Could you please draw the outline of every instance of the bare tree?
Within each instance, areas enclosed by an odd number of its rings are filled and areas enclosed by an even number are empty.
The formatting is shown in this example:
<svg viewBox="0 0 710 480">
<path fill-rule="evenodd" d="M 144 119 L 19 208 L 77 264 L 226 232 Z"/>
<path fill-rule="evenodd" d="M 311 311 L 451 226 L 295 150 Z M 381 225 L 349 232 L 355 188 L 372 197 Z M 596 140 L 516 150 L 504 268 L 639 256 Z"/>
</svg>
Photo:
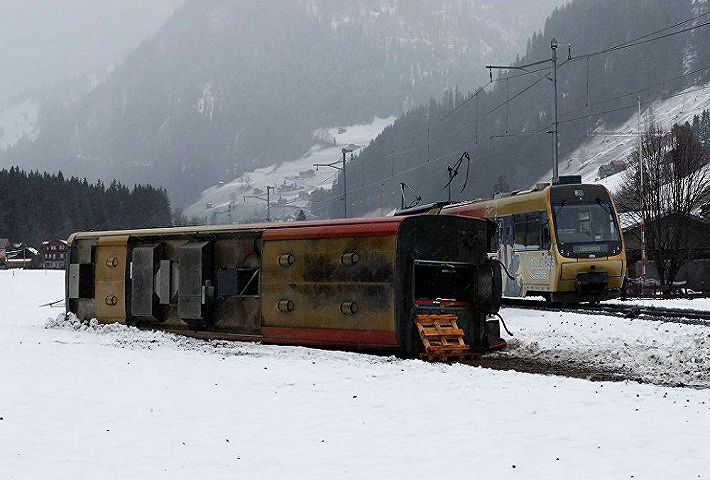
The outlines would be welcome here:
<svg viewBox="0 0 710 480">
<path fill-rule="evenodd" d="M 629 158 L 629 166 L 624 175 L 624 180 L 617 201 L 621 210 L 629 213 L 640 224 L 643 210 L 646 229 L 646 246 L 648 255 L 654 262 L 663 286 L 672 285 L 680 268 L 688 259 L 694 242 L 688 228 L 694 215 L 710 195 L 710 166 L 702 145 L 685 126 L 675 125 L 670 132 L 665 132 L 652 121 L 642 134 L 642 159 L 640 163 L 637 150 Z M 645 198 L 641 209 L 640 177 L 642 167 Z"/>
</svg>

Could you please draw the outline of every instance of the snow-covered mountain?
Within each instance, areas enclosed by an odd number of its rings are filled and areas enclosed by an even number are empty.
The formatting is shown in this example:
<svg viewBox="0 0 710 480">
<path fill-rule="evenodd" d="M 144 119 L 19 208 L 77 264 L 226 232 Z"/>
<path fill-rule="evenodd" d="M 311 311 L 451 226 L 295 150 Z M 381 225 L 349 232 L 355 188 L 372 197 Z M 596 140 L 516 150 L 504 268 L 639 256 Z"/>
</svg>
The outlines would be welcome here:
<svg viewBox="0 0 710 480">
<path fill-rule="evenodd" d="M 203 189 L 221 182 L 229 182 L 243 173 L 304 156 L 317 142 L 312 132 L 325 126 L 370 123 L 375 115 L 381 118 L 399 115 L 457 85 L 465 90 L 474 86 L 486 73 L 480 68 L 488 59 L 512 58 L 524 48 L 527 37 L 542 26 L 547 14 L 564 0 L 543 0 L 533 3 L 521 0 L 285 0 L 277 2 L 258 2 L 250 0 L 188 0 L 152 39 L 145 42 L 90 91 L 68 102 L 49 100 L 43 104 L 38 118 L 36 139 L 0 153 L 0 166 L 16 164 L 31 168 L 62 168 L 66 173 L 166 185 L 176 206 L 184 206 L 194 201 Z"/>
<path fill-rule="evenodd" d="M 589 139 L 570 154 L 561 160 L 559 168 L 560 175 L 581 175 L 584 182 L 603 184 L 613 192 L 619 187 L 623 178 L 623 172 L 604 177 L 599 175 L 599 168 L 617 160 L 626 161 L 631 153 L 638 148 L 638 112 L 634 109 L 629 109 L 630 116 L 628 120 L 620 125 L 609 128 L 603 121 L 599 122 L 596 128 L 589 133 Z M 710 83 L 689 87 L 672 95 L 654 100 L 650 105 L 642 103 L 641 124 L 642 130 L 651 119 L 658 126 L 667 131 L 674 125 L 692 121 L 693 116 L 699 114 L 705 109 L 710 108 Z M 549 181 L 551 172 L 541 178 L 540 181 Z"/>
<path fill-rule="evenodd" d="M 387 127 L 394 122 L 395 116 L 383 119 L 375 118 L 372 123 L 321 129 L 314 132 L 314 137 L 320 140 L 301 157 L 246 172 L 230 182 L 218 184 L 203 191 L 198 201 L 186 208 L 183 213 L 187 220 L 195 220 L 200 223 L 233 223 L 251 221 L 264 221 L 266 214 L 266 205 L 264 199 L 268 187 L 273 187 L 273 191 L 268 198 L 271 202 L 271 218 L 280 220 L 296 218 L 302 209 L 307 216 L 311 215 L 310 207 L 312 202 L 318 202 L 318 195 L 313 193 L 322 190 L 330 190 L 337 175 L 338 170 L 328 167 L 318 167 L 314 164 L 328 164 L 336 162 L 334 166 L 339 167 L 343 147 L 352 150 L 352 154 L 356 154 Z M 363 173 L 354 171 L 351 174 L 351 181 L 357 184 Z"/>
<path fill-rule="evenodd" d="M 561 174 L 583 174 L 586 180 L 593 180 L 601 166 L 627 154 L 635 141 L 627 136 L 630 129 L 636 130 L 634 113 L 636 93 L 640 91 L 644 108 L 653 102 L 666 127 L 674 121 L 685 121 L 705 104 L 701 91 L 692 91 L 710 82 L 710 29 L 707 25 L 708 4 L 691 0 L 672 2 L 661 0 L 618 1 L 614 0 L 577 0 L 555 10 L 546 21 L 544 31 L 533 35 L 520 62 L 536 64 L 550 58 L 552 39 L 558 42 L 558 83 Z M 489 197 L 501 176 L 513 189 L 524 188 L 542 178 L 549 179 L 552 160 L 551 130 L 554 116 L 551 84 L 533 76 L 516 73 L 493 79 L 477 97 L 449 95 L 404 114 L 355 158 L 351 168 L 367 170 L 366 186 L 349 193 L 353 214 L 367 214 L 379 206 L 380 201 L 376 191 L 384 182 L 384 203 L 388 206 L 399 205 L 399 182 L 405 182 L 428 202 L 446 199 L 447 165 L 452 165 L 465 151 L 472 158 L 468 182 L 460 181 L 453 200 Z M 336 189 L 331 196 L 328 216 L 338 215 Z M 661 30 L 662 34 L 653 37 L 652 32 Z M 615 45 L 624 47 L 608 50 Z"/>
</svg>

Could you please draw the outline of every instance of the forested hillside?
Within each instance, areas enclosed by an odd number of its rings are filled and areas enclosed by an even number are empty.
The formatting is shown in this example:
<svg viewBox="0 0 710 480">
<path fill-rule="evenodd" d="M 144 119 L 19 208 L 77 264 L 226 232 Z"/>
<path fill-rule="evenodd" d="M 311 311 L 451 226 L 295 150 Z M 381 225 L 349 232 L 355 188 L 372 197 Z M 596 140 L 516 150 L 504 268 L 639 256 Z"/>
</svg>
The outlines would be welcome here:
<svg viewBox="0 0 710 480">
<path fill-rule="evenodd" d="M 468 84 L 465 92 L 448 92 L 441 100 L 416 108 L 399 119 L 348 165 L 348 200 L 354 213 L 361 214 L 378 210 L 382 188 L 386 207 L 399 206 L 400 182 L 406 182 L 427 201 L 446 199 L 447 165 L 452 165 L 466 150 L 472 158 L 470 176 L 465 192 L 459 193 L 466 169 L 464 164 L 454 184 L 454 199 L 467 199 L 490 195 L 496 180 L 501 176 L 514 188 L 527 187 L 552 168 L 552 136 L 547 133 L 553 126 L 551 81 L 538 77 L 549 73 L 549 63 L 528 68 L 539 75 L 521 75 L 520 70 L 494 74 L 492 80 L 480 94 L 471 96 L 477 85 Z M 657 36 L 708 22 L 707 4 L 690 0 L 667 1 L 663 0 L 578 0 L 555 10 L 546 22 L 543 33 L 533 35 L 518 66 L 551 58 L 550 42 L 554 37 L 559 43 L 559 67 L 560 158 L 571 152 L 588 137 L 628 119 L 635 112 L 637 91 L 641 97 L 644 110 L 655 99 L 672 94 L 689 86 L 706 83 L 710 78 L 710 28 L 706 26 L 684 33 L 603 53 L 605 49 L 638 39 L 648 40 L 647 34 L 658 31 Z M 313 203 L 314 211 L 322 215 L 336 216 L 341 208 L 341 178 L 330 197 L 317 196 Z M 505 64 L 508 59 L 501 58 L 499 64 Z M 572 45 L 570 61 L 568 44 Z"/>
<path fill-rule="evenodd" d="M 188 0 L 155 37 L 145 42 L 92 91 L 72 99 L 45 98 L 37 120 L 37 137 L 20 142 L 0 155 L 0 166 L 21 165 L 42 170 L 59 166 L 69 174 L 132 182 L 144 181 L 167 187 L 175 204 L 181 207 L 195 200 L 201 190 L 255 168 L 301 157 L 315 142 L 312 132 L 318 128 L 349 125 L 401 113 L 442 93 L 445 88 L 482 79 L 481 63 L 494 56 L 513 57 L 550 11 L 564 0 L 501 2 L 494 0 L 353 0 L 349 1 L 303 0 L 257 2 L 250 0 Z"/>
<path fill-rule="evenodd" d="M 115 180 L 107 187 L 102 182 L 92 183 L 76 177 L 65 179 L 62 173 L 53 174 L 23 171 L 14 167 L 9 170 L 0 170 L 0 237 L 37 245 L 42 241 L 55 238 L 65 239 L 74 231 L 107 230 L 169 226 L 171 222 L 170 204 L 165 190 L 147 185 L 135 185 L 132 190 Z"/>
</svg>

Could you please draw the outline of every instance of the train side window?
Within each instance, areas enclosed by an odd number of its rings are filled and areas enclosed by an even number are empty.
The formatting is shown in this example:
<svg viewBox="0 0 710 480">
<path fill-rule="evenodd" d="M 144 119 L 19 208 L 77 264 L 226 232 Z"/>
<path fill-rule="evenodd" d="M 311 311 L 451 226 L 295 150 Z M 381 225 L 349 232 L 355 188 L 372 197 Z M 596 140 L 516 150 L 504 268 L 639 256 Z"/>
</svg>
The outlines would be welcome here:
<svg viewBox="0 0 710 480">
<path fill-rule="evenodd" d="M 540 220 L 539 213 L 536 212 L 527 214 L 526 231 L 526 250 L 539 250 L 541 247 L 541 243 Z"/>
<path fill-rule="evenodd" d="M 514 228 L 514 250 L 525 250 L 526 246 L 526 233 L 527 219 L 526 214 L 519 214 L 513 216 Z"/>
<path fill-rule="evenodd" d="M 547 214 L 547 212 L 543 211 L 540 214 L 541 239 L 542 245 L 542 250 L 549 250 L 551 247 L 551 240 L 549 224 Z"/>
</svg>

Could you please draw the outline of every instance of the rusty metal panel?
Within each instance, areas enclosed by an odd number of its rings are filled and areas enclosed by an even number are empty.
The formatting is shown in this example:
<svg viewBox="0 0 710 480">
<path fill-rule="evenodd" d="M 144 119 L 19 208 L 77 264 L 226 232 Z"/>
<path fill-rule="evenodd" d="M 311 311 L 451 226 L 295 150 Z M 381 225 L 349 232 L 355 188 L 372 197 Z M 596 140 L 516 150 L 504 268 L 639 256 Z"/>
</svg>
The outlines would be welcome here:
<svg viewBox="0 0 710 480">
<path fill-rule="evenodd" d="M 100 237 L 96 259 L 95 296 L 96 318 L 103 323 L 125 323 L 126 313 L 126 278 L 127 264 L 126 260 L 128 236 Z"/>
<path fill-rule="evenodd" d="M 396 237 L 351 238 L 339 238 L 304 240 L 266 241 L 264 245 L 262 268 L 262 284 L 285 283 L 387 283 L 393 282 L 396 250 Z M 357 254 L 358 260 L 356 264 L 347 263 L 347 256 L 352 253 Z M 289 255 L 293 257 L 292 262 L 286 261 L 283 257 Z"/>
<path fill-rule="evenodd" d="M 396 245 L 396 236 L 385 237 L 333 238 L 302 240 L 265 241 L 262 260 L 262 312 L 265 326 L 277 327 L 323 328 L 386 331 L 395 331 L 394 306 L 394 280 Z M 292 300 L 293 309 L 279 308 L 279 301 Z"/>
<path fill-rule="evenodd" d="M 196 241 L 187 243 L 179 248 L 179 261 L 180 267 L 178 285 L 178 316 L 184 320 L 212 320 L 208 318 L 211 312 L 212 296 L 210 292 L 213 287 L 212 273 L 213 253 L 211 248 L 213 244 L 209 241 Z"/>
<path fill-rule="evenodd" d="M 283 284 L 263 286 L 262 307 L 264 326 L 299 328 L 324 328 L 381 331 L 395 331 L 394 308 L 394 288 L 387 284 L 360 285 L 332 284 L 306 284 L 302 283 L 293 285 Z M 278 309 L 279 302 L 286 299 L 293 301 L 292 311 Z"/>
</svg>

